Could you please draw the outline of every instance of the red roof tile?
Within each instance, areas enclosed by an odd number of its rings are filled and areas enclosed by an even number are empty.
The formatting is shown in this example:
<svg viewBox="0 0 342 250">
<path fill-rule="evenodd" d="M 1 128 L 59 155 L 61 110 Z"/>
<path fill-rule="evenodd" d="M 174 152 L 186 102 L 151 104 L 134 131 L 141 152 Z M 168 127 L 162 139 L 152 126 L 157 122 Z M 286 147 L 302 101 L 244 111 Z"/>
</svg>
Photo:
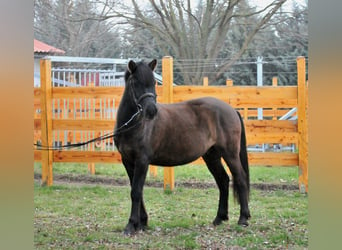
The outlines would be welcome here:
<svg viewBox="0 0 342 250">
<path fill-rule="evenodd" d="M 62 50 L 49 45 L 38 40 L 34 39 L 34 52 L 39 53 L 48 53 L 61 54 L 65 54 L 65 51 Z"/>
</svg>

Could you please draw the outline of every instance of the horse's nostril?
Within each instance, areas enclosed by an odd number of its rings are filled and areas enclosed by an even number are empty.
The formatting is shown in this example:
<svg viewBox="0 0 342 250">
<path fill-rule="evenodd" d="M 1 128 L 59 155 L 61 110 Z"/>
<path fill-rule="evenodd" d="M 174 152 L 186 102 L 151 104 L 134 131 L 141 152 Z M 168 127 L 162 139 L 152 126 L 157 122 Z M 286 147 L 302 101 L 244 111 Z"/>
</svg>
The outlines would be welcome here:
<svg viewBox="0 0 342 250">
<path fill-rule="evenodd" d="M 153 103 L 148 103 L 145 108 L 144 111 L 145 109 L 145 117 L 149 119 L 151 119 L 155 116 L 157 112 L 157 108 L 155 104 Z"/>
</svg>

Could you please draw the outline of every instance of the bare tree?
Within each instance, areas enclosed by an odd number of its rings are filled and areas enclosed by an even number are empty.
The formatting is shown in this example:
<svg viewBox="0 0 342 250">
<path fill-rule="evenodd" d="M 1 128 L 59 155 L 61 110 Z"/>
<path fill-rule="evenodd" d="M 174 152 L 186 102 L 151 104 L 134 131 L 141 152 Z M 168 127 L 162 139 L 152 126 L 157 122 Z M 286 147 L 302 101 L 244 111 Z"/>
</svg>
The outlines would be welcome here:
<svg viewBox="0 0 342 250">
<path fill-rule="evenodd" d="M 193 1 L 189 0 L 169 0 L 165 1 L 149 0 L 143 1 L 131 0 L 131 6 L 123 6 L 119 9 L 111 8 L 107 1 L 105 3 L 110 10 L 106 16 L 102 16 L 103 20 L 114 17 L 119 17 L 136 30 L 142 29 L 146 32 L 150 32 L 154 40 L 154 44 L 157 44 L 164 53 L 172 55 L 176 58 L 175 65 L 182 72 L 184 83 L 200 84 L 205 72 L 212 71 L 216 71 L 211 80 L 215 81 L 237 61 L 245 52 L 256 33 L 266 25 L 284 3 L 287 0 L 275 0 L 261 10 L 257 10 L 249 6 L 246 0 L 205 0 L 199 0 L 197 5 L 193 7 Z M 240 40 L 241 42 L 239 47 L 232 50 L 228 58 L 220 58 L 220 54 L 226 45 L 227 37 L 231 28 L 244 21 L 245 27 Z M 198 59 L 189 66 L 188 59 Z M 246 20 L 253 21 L 246 24 Z M 192 68 L 190 72 L 189 67 Z"/>
<path fill-rule="evenodd" d="M 109 24 L 98 17 L 107 15 L 105 6 L 101 9 L 96 1 L 86 0 L 81 1 L 67 0 L 53 1 L 55 0 L 35 0 L 34 5 L 34 34 L 36 38 L 62 49 L 66 51 L 67 55 L 74 56 L 118 57 L 121 53 L 121 49 L 118 45 L 120 44 L 120 38 L 112 31 L 113 27 L 113 23 Z M 111 5 L 115 4 L 112 0 Z"/>
</svg>

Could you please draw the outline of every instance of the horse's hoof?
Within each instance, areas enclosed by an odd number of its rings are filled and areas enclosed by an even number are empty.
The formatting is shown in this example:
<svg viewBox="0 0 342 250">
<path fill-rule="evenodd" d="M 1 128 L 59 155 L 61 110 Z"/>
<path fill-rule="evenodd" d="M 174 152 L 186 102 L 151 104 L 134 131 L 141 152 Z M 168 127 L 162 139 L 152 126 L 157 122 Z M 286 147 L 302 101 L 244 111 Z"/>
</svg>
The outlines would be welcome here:
<svg viewBox="0 0 342 250">
<path fill-rule="evenodd" d="M 246 221 L 248 220 L 244 218 L 243 219 L 239 219 L 238 224 L 239 225 L 246 227 L 250 224 Z"/>
<path fill-rule="evenodd" d="M 215 218 L 214 222 L 213 220 L 213 225 L 216 226 L 220 225 L 222 222 L 222 220 L 218 218 Z"/>
<path fill-rule="evenodd" d="M 145 230 L 147 228 L 148 224 L 148 219 L 147 218 L 145 219 L 141 219 L 140 226 L 142 229 L 143 230 Z"/>
<path fill-rule="evenodd" d="M 135 225 L 129 224 L 128 224 L 124 230 L 124 232 L 123 232 L 125 236 L 130 236 L 135 235 L 137 231 L 136 230 L 134 226 Z"/>
<path fill-rule="evenodd" d="M 137 228 L 136 232 L 137 231 L 145 231 L 147 228 L 147 223 L 146 225 L 144 224 L 140 224 Z"/>
<path fill-rule="evenodd" d="M 147 223 L 146 225 L 144 224 L 139 224 L 135 226 L 134 224 L 128 223 L 124 231 L 124 235 L 129 236 L 135 235 L 137 233 L 143 231 L 147 228 Z"/>
<path fill-rule="evenodd" d="M 222 224 L 222 221 L 227 220 L 228 220 L 228 216 L 224 216 L 224 218 L 218 217 L 218 216 L 214 219 L 213 224 L 214 226 L 218 226 L 218 225 Z"/>
</svg>

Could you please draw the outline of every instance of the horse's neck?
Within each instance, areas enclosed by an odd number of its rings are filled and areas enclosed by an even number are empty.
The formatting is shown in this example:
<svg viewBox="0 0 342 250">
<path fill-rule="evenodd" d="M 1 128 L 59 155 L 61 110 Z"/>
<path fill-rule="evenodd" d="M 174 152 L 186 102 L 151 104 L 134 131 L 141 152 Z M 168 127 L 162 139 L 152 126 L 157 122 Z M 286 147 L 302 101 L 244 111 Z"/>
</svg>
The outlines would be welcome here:
<svg viewBox="0 0 342 250">
<path fill-rule="evenodd" d="M 129 94 L 125 91 L 124 93 L 117 112 L 117 127 L 119 127 L 121 126 L 129 120 L 137 111 L 138 110 L 136 106 L 133 102 L 129 97 Z"/>
</svg>

